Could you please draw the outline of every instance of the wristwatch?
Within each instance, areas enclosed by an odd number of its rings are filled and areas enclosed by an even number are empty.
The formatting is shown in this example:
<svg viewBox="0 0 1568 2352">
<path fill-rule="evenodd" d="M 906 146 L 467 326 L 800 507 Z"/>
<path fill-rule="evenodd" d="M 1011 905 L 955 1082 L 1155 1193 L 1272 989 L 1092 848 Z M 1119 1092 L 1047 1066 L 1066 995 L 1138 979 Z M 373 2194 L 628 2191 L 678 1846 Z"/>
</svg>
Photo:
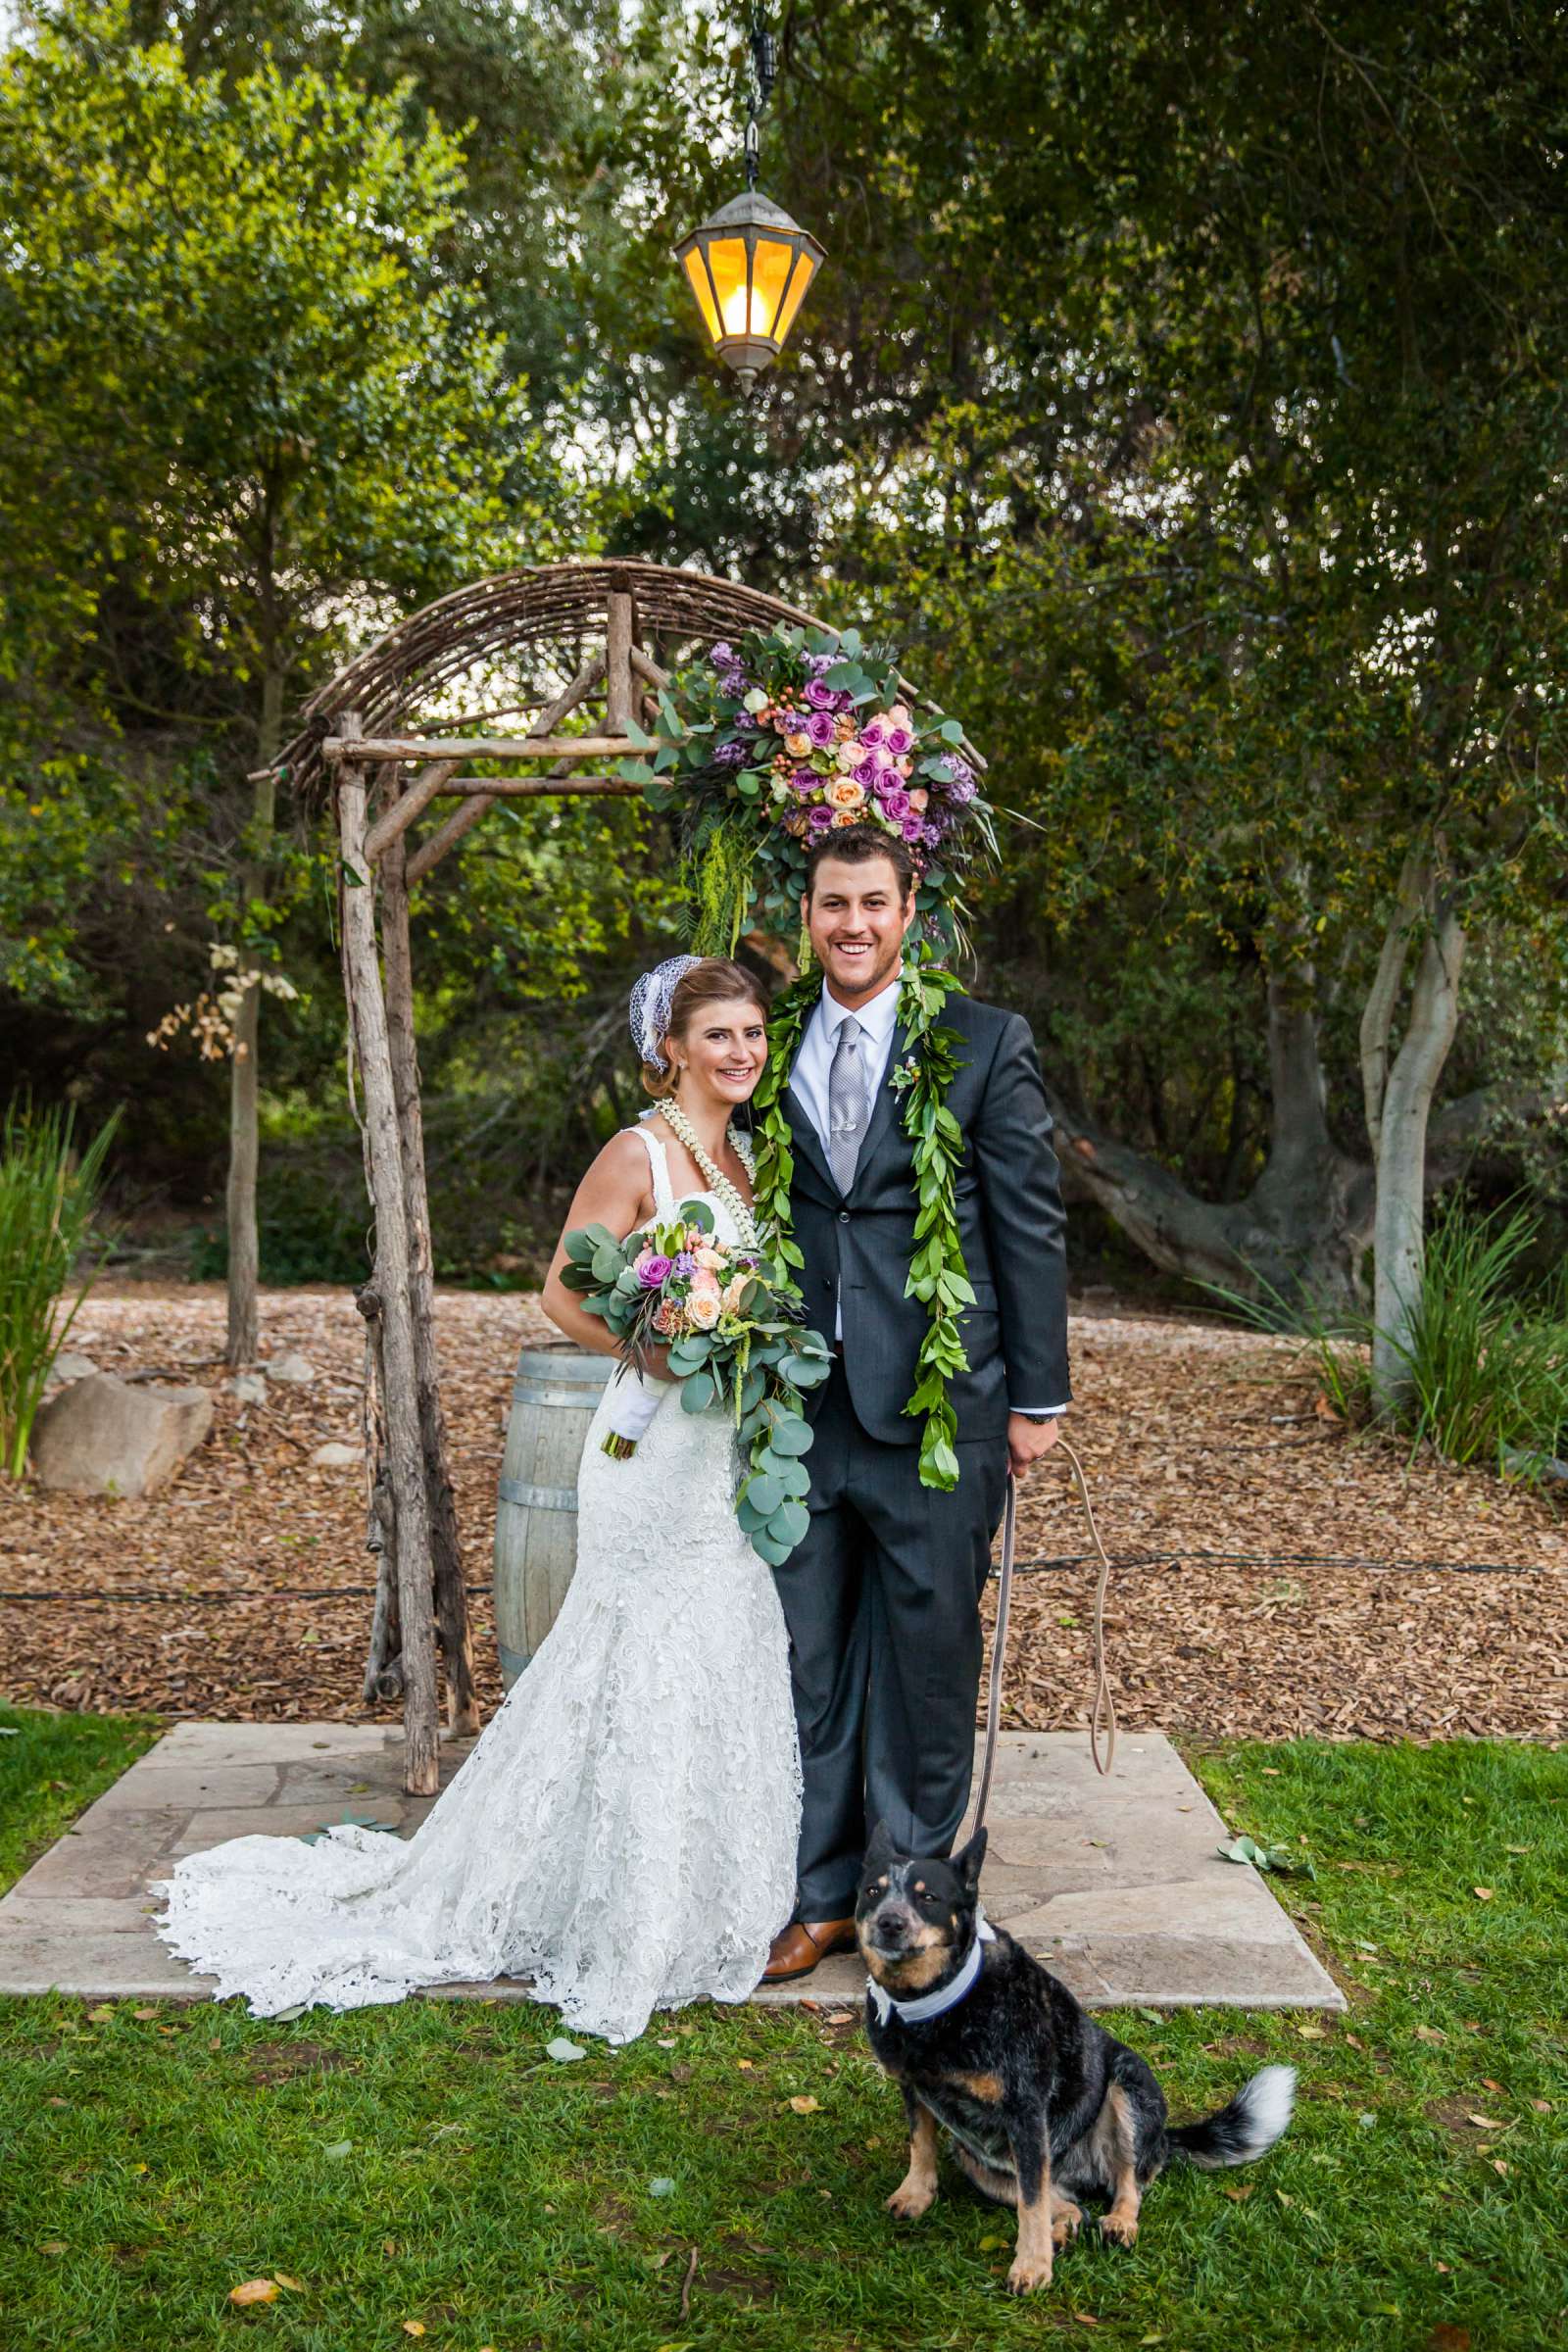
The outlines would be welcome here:
<svg viewBox="0 0 1568 2352">
<path fill-rule="evenodd" d="M 1061 1417 L 1060 1413 L 1045 1411 L 1024 1411 L 1014 1409 L 1014 1417 L 1021 1418 L 1034 1425 L 1040 1425 Z"/>
</svg>

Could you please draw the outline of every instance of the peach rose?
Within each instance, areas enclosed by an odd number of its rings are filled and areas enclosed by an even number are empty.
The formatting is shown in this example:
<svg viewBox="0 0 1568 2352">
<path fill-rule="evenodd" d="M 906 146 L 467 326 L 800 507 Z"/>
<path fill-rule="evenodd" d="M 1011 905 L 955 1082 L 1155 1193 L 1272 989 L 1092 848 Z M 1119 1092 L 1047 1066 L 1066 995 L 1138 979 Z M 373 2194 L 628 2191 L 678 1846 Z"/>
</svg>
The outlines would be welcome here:
<svg viewBox="0 0 1568 2352">
<path fill-rule="evenodd" d="M 925 787 L 911 788 L 908 797 L 912 808 L 918 810 L 924 810 L 928 805 L 929 799 L 929 793 Z"/>
<path fill-rule="evenodd" d="M 699 1270 L 711 1274 L 718 1272 L 722 1267 L 725 1261 L 722 1253 L 707 1243 L 697 1246 L 692 1252 Z"/>
<path fill-rule="evenodd" d="M 799 732 L 785 735 L 785 751 L 796 760 L 805 760 L 810 756 L 812 746 L 808 737 Z"/>
<path fill-rule="evenodd" d="M 840 741 L 845 742 L 853 740 L 858 732 L 858 722 L 851 713 L 840 713 L 835 720 L 835 731 Z"/>
<path fill-rule="evenodd" d="M 863 786 L 848 775 L 842 775 L 828 784 L 826 790 L 827 803 L 838 810 L 852 810 L 860 807 L 866 798 Z"/>
<path fill-rule="evenodd" d="M 913 725 L 912 715 L 908 708 L 900 702 L 891 706 L 886 715 L 890 726 L 912 729 Z"/>
<path fill-rule="evenodd" d="M 694 1290 L 687 1303 L 687 1316 L 698 1331 L 711 1330 L 716 1324 L 722 1311 L 720 1295 L 716 1292 Z"/>
<path fill-rule="evenodd" d="M 854 808 L 839 808 L 834 811 L 832 822 L 834 828 L 853 826 L 861 820 L 861 811 Z"/>
<path fill-rule="evenodd" d="M 744 1295 L 751 1279 L 749 1275 L 742 1273 L 733 1277 L 724 1290 L 722 1296 L 722 1306 L 725 1313 L 732 1314 L 739 1312 Z"/>
</svg>

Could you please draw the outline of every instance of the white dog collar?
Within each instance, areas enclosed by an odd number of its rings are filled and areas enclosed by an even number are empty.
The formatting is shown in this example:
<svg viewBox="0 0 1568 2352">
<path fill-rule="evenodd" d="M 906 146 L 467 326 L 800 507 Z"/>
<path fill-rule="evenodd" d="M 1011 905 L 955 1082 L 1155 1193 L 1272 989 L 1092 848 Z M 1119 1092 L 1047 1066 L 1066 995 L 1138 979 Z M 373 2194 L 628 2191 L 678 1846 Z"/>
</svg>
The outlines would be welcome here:
<svg viewBox="0 0 1568 2352">
<path fill-rule="evenodd" d="M 885 2026 L 894 2014 L 905 2024 L 926 2022 L 956 2006 L 971 1990 L 980 1974 L 983 1963 L 982 1944 L 996 1939 L 996 1932 L 977 1906 L 975 1938 L 956 1976 L 948 1984 L 931 1993 L 908 2000 L 900 2000 L 886 1991 L 875 1979 L 868 1976 L 867 1990 L 877 2014 L 878 2023 Z"/>
</svg>

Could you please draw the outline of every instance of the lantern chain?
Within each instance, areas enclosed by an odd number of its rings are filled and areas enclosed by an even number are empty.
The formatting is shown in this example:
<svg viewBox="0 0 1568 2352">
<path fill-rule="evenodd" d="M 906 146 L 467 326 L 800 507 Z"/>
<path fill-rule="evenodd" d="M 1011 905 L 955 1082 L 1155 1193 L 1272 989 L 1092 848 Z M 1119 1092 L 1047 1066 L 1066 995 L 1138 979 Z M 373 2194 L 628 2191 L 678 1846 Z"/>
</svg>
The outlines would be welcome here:
<svg viewBox="0 0 1568 2352">
<path fill-rule="evenodd" d="M 776 60 L 773 39 L 760 5 L 754 5 L 751 13 L 749 38 L 752 71 L 748 82 L 745 141 L 745 167 L 748 191 L 756 191 L 759 173 L 759 121 L 768 102 L 776 77 Z"/>
</svg>

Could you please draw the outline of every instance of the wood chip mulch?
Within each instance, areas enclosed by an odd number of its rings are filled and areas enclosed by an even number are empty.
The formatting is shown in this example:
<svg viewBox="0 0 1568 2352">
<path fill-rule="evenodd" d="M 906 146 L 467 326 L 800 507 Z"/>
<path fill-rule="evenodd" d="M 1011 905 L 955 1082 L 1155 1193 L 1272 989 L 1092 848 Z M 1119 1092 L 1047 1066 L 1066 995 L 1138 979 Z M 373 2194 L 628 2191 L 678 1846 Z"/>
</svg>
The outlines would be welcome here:
<svg viewBox="0 0 1568 2352">
<path fill-rule="evenodd" d="M 1199 1738 L 1513 1736 L 1552 1741 L 1568 1726 L 1568 1522 L 1542 1494 L 1348 1433 L 1329 1415 L 1293 1345 L 1219 1327 L 1109 1313 L 1073 1316 L 1074 1407 L 1067 1424 L 1114 1567 L 1105 1627 L 1122 1730 L 1152 1726 Z M 240 1405 L 220 1362 L 224 1305 L 217 1288 L 126 1284 L 89 1299 L 68 1344 L 113 1373 L 146 1372 L 213 1390 L 218 1416 L 211 1438 L 154 1497 L 98 1501 L 0 1484 L 0 1692 L 15 1701 L 104 1711 L 147 1708 L 177 1717 L 392 1719 L 359 1699 L 372 1585 L 359 1470 L 318 1468 L 310 1455 L 326 1441 L 359 1444 L 364 1331 L 347 1290 L 277 1290 L 263 1298 L 263 1355 L 298 1349 L 317 1370 L 309 1387 L 270 1386 L 265 1404 Z M 1017 1556 L 1073 1563 L 1024 1570 L 1016 1589 L 1004 1722 L 1011 1729 L 1058 1729 L 1087 1721 L 1095 1563 L 1075 1489 L 1058 1454 L 1023 1490 Z M 470 1585 L 487 1580 L 497 1478 L 517 1348 L 552 1335 L 529 1298 L 450 1292 L 438 1303 L 445 1398 Z M 476 1655 L 487 1708 L 501 1697 L 489 1599 L 472 1595 Z"/>
</svg>

